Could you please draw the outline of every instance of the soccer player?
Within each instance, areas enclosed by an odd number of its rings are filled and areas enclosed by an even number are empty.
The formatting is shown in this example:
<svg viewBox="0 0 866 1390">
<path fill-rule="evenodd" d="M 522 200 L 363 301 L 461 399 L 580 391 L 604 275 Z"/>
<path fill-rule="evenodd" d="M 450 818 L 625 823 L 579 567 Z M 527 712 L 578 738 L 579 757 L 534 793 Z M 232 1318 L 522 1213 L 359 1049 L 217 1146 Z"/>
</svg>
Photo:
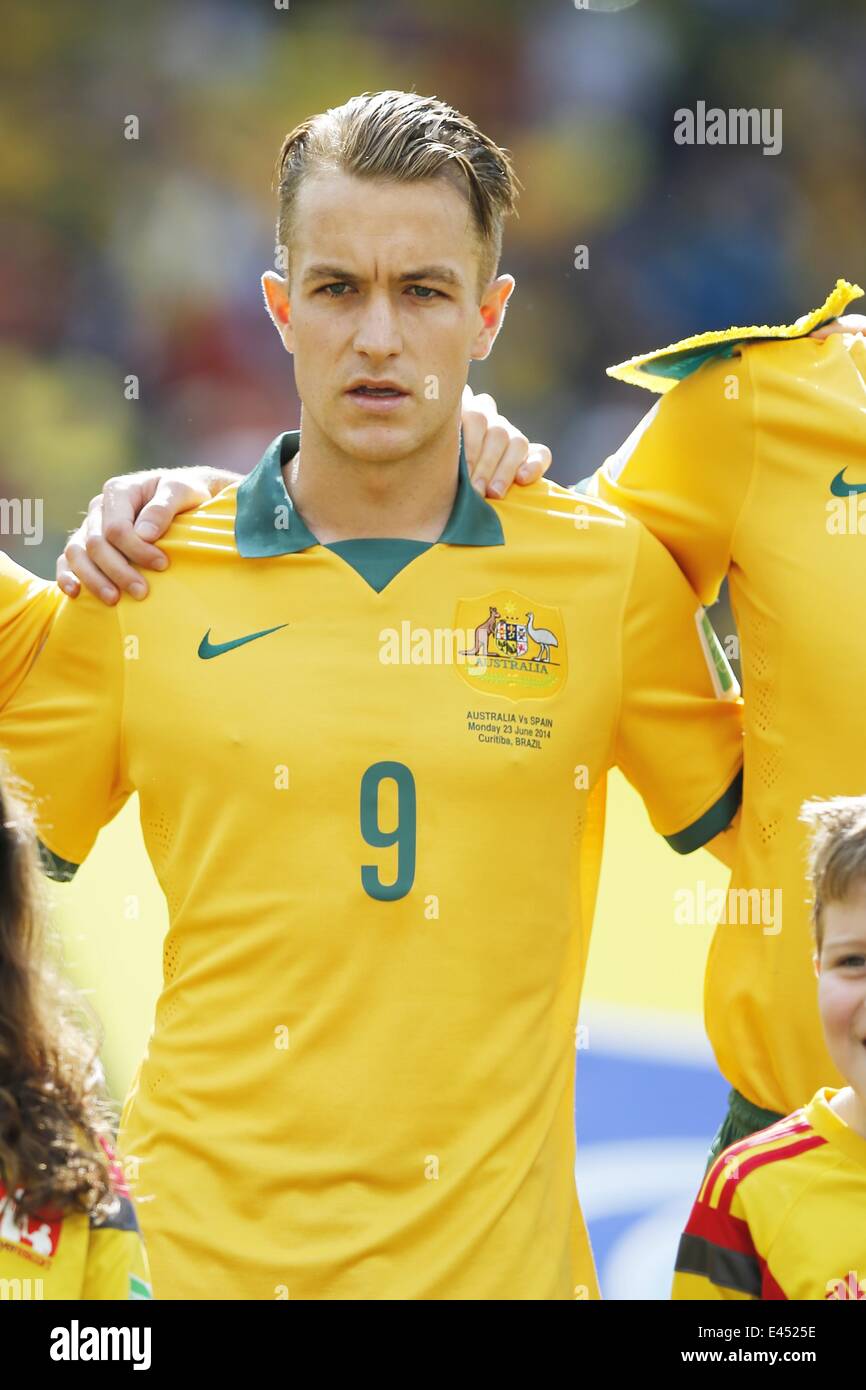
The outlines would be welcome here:
<svg viewBox="0 0 866 1390">
<path fill-rule="evenodd" d="M 73 1018 L 73 1001 L 48 960 L 33 824 L 24 806 L 5 779 L 0 777 L 0 1146 L 0 1299 L 98 1300 L 151 1298 L 148 1267 L 129 1193 L 109 1143 L 110 1114 L 99 1080 L 93 1041 Z"/>
<path fill-rule="evenodd" d="M 295 129 L 280 157 L 280 240 L 290 251 L 288 279 L 264 276 L 268 309 L 293 360 L 302 408 L 301 432 L 279 435 L 249 477 L 177 519 L 164 543 L 171 561 L 145 603 L 63 599 L 42 649 L 5 710 L 0 738 L 37 794 L 43 849 L 62 878 L 76 872 L 102 827 L 137 789 L 146 844 L 171 914 L 154 1032 L 125 1109 L 120 1142 L 141 1173 L 136 1189 L 158 1298 L 563 1299 L 598 1296 L 591 1255 L 574 1188 L 574 1036 L 600 850 L 604 772 L 616 762 L 644 795 L 654 826 L 682 852 L 710 843 L 724 856 L 741 789 L 741 722 L 734 686 L 678 567 L 646 530 L 614 509 L 543 482 L 491 504 L 470 485 L 458 425 L 468 363 L 491 351 L 514 281 L 497 273 L 502 225 L 516 194 L 509 157 L 462 115 L 432 98 L 388 92 L 358 98 Z"/>
<path fill-rule="evenodd" d="M 866 684 L 866 651 L 855 606 L 866 579 L 864 493 L 866 489 L 866 340 L 847 332 L 819 341 L 805 335 L 842 312 L 862 291 L 842 280 L 822 306 L 790 326 L 738 329 L 698 336 L 611 369 L 611 375 L 664 393 L 625 443 L 594 475 L 588 490 L 644 523 L 671 553 L 705 604 L 713 603 L 726 576 L 739 637 L 743 673 L 746 764 L 742 828 L 727 907 L 715 931 L 705 982 L 706 1025 L 720 1069 L 732 1086 L 728 1109 L 710 1155 L 804 1105 L 822 1084 L 842 1085 L 821 1033 L 807 951 L 809 924 L 801 877 L 804 849 L 798 809 L 807 798 L 861 793 L 865 747 L 858 690 Z"/>
<path fill-rule="evenodd" d="M 707 1174 L 678 1249 L 673 1292 L 674 1299 L 801 1299 L 842 1300 L 866 1298 L 866 1038 L 866 796 L 805 804 L 802 814 L 816 829 L 811 850 L 812 914 L 815 933 L 814 968 L 818 975 L 818 1006 L 829 1053 L 846 1084 L 843 1088 L 820 1086 L 810 1102 L 777 1123 L 725 1149 Z"/>
</svg>

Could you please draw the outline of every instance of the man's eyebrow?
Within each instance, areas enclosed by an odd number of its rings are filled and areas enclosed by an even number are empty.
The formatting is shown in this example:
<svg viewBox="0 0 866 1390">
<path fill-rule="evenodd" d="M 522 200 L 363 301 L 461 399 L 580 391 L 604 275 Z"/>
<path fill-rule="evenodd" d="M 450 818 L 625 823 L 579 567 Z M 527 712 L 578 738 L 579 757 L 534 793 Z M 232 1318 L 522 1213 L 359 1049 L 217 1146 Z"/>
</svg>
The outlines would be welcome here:
<svg viewBox="0 0 866 1390">
<path fill-rule="evenodd" d="M 308 282 L 321 279 L 350 282 L 356 281 L 358 277 L 351 272 L 337 266 L 320 264 L 309 267 L 303 275 L 303 282 Z"/>
<path fill-rule="evenodd" d="M 448 266 L 438 265 L 431 265 L 399 276 L 399 283 L 406 283 L 430 280 L 457 287 L 462 286 L 464 280 L 457 272 Z"/>
<path fill-rule="evenodd" d="M 461 287 L 464 283 L 460 274 L 450 267 L 442 265 L 431 265 L 402 274 L 397 281 L 402 284 L 430 281 L 455 287 Z M 354 273 L 335 265 L 320 264 L 308 267 L 302 278 L 303 284 L 319 280 L 331 280 L 339 282 L 356 283 L 361 277 Z"/>
</svg>

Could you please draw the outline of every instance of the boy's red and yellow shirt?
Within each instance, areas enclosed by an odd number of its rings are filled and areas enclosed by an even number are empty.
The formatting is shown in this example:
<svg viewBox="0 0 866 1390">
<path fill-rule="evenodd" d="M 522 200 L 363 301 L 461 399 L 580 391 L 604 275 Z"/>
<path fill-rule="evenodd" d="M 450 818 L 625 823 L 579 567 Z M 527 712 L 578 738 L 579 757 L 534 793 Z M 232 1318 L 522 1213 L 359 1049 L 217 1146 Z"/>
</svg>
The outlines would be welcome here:
<svg viewBox="0 0 866 1390">
<path fill-rule="evenodd" d="M 866 1203 L 866 1139 L 846 1124 L 830 1103 L 837 1090 L 825 1086 L 802 1108 L 769 1127 L 726 1149 L 709 1169 L 680 1241 L 672 1295 L 675 1300 L 798 1300 L 866 1298 L 866 1224 L 853 1218 Z"/>
</svg>

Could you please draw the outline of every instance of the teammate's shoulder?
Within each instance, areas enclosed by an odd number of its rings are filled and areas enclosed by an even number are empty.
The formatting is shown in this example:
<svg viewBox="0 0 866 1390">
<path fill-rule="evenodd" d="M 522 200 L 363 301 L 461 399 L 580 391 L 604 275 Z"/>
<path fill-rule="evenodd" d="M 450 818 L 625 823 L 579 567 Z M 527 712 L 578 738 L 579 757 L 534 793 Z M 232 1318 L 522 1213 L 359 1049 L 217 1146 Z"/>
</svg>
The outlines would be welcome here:
<svg viewBox="0 0 866 1390">
<path fill-rule="evenodd" d="M 858 286 L 840 278 L 822 304 L 788 324 L 772 325 L 733 326 L 727 329 L 699 332 L 666 347 L 639 354 L 607 369 L 608 376 L 659 393 L 665 393 L 703 369 L 714 365 L 718 368 L 745 353 L 774 344 L 778 350 L 785 344 L 805 339 L 820 325 L 841 315 L 852 301 L 862 296 L 864 291 Z"/>
<path fill-rule="evenodd" d="M 815 1130 L 804 1107 L 769 1126 L 726 1148 L 713 1163 L 704 1180 L 702 1196 L 710 1205 L 730 1209 L 733 1203 L 746 1201 L 783 1181 L 807 1181 L 812 1162 L 809 1156 L 826 1147 L 828 1141 Z"/>
</svg>

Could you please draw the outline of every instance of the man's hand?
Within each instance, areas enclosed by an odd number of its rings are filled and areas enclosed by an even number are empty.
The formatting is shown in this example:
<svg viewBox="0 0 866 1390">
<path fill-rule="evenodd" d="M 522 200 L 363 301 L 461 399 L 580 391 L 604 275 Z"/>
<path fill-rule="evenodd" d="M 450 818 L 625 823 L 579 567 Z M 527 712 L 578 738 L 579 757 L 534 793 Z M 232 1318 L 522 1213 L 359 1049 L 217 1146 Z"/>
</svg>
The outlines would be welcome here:
<svg viewBox="0 0 866 1390">
<path fill-rule="evenodd" d="M 77 597 L 81 584 L 110 606 L 118 601 L 121 590 L 140 600 L 149 593 L 146 581 L 135 565 L 160 571 L 169 565 L 168 558 L 153 542 L 164 535 L 174 517 L 180 512 L 194 508 L 238 480 L 240 475 L 205 466 L 180 469 L 141 472 L 108 479 L 101 494 L 90 500 L 86 521 L 72 534 L 56 564 L 56 576 L 59 587 L 71 598 Z"/>
<path fill-rule="evenodd" d="M 551 450 L 543 444 L 532 443 L 504 417 L 498 414 L 495 400 L 488 394 L 475 395 L 467 385 L 463 391 L 462 420 L 465 453 L 472 483 L 481 496 L 503 497 L 515 481 L 522 485 L 532 484 L 546 473 L 552 462 Z"/>
<path fill-rule="evenodd" d="M 818 339 L 825 339 L 833 335 L 841 333 L 866 334 L 866 316 L 858 314 L 844 315 L 813 331 L 809 336 Z"/>
</svg>

